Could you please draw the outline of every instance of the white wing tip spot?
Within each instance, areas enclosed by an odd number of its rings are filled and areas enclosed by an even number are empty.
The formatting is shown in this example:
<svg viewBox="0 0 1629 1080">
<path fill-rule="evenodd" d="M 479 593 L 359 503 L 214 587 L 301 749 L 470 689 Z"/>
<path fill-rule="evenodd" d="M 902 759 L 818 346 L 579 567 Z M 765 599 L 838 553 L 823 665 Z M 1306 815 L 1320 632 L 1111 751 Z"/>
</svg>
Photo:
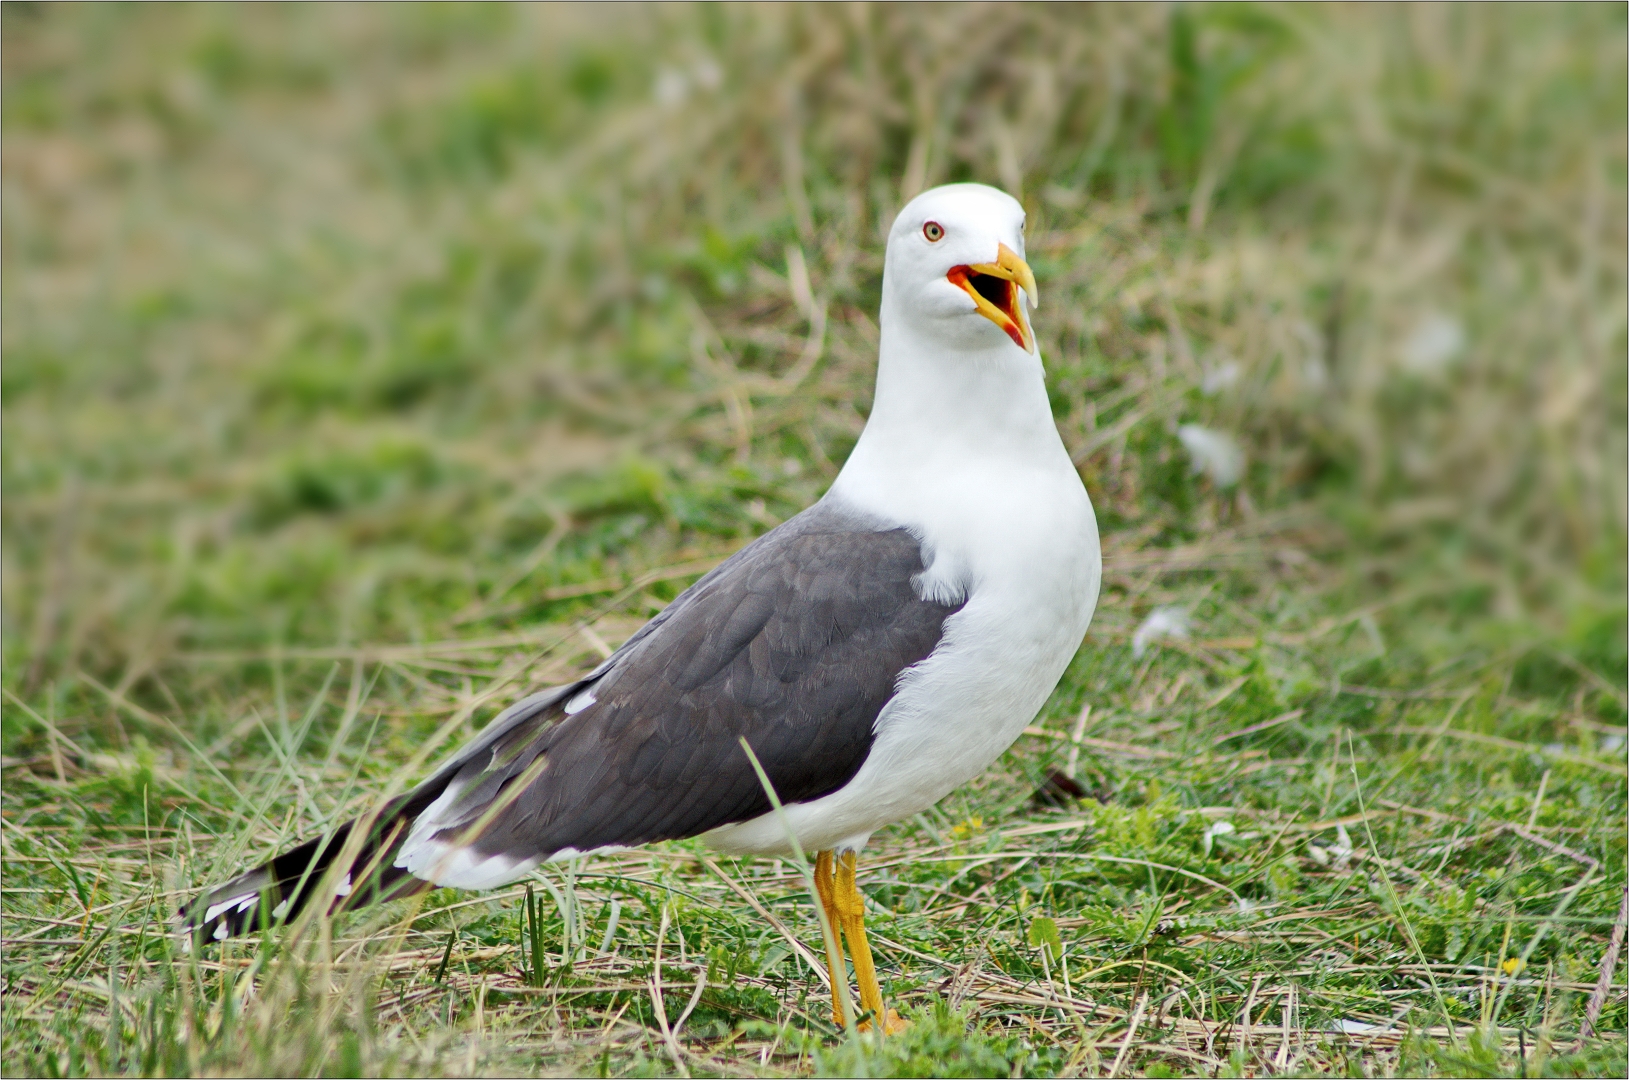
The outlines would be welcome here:
<svg viewBox="0 0 1629 1080">
<path fill-rule="evenodd" d="M 249 909 L 258 898 L 259 893 L 247 893 L 238 895 L 216 904 L 210 906 L 206 911 L 203 922 L 207 923 L 213 921 L 223 912 L 236 905 L 240 912 Z"/>
</svg>

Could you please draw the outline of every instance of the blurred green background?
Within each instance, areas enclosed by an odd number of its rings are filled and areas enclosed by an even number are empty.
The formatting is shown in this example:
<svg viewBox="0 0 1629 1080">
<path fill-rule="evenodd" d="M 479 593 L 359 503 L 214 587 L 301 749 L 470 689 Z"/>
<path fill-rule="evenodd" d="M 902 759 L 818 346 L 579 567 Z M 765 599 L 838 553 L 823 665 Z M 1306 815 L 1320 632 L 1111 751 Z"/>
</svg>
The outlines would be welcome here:
<svg viewBox="0 0 1629 1080">
<path fill-rule="evenodd" d="M 1266 872 L 1226 845 L 1148 838 L 1214 804 L 1315 819 L 1360 807 L 1343 774 L 1295 771 L 1325 748 L 1362 733 L 1365 775 L 1432 812 L 1385 826 L 1382 847 L 1460 842 L 1457 821 L 1539 821 L 1607 868 L 1548 942 L 1557 971 L 1587 987 L 1622 886 L 1626 648 L 1626 122 L 1625 6 L 989 6 L 3 5 L 0 170 L 0 457 L 8 986 L 56 987 L 74 938 L 16 951 L 14 935 L 66 933 L 149 884 L 168 899 L 328 821 L 382 786 L 448 715 L 479 723 L 524 686 L 564 680 L 721 558 L 821 495 L 864 425 L 874 373 L 883 236 L 904 200 L 938 182 L 983 180 L 1023 199 L 1042 303 L 1035 317 L 1057 423 L 1099 511 L 1106 587 L 1086 648 L 1041 720 L 1061 732 L 1097 702 L 1089 781 L 1148 819 L 1124 850 L 1260 890 Z M 1446 964 L 1498 964 L 1512 933 L 1535 947 L 1568 863 L 1532 846 L 1449 868 L 1467 890 L 1419 899 Z M 1399 911 L 1299 852 L 1269 890 L 1352 942 Z M 118 1068 L 122 1035 L 75 1066 L 81 1004 L 6 1027 L 7 1060 L 25 1071 Z M 1018 819 L 1054 748 L 1025 740 L 962 805 L 966 823 Z M 1191 639 L 1145 657 L 1132 636 L 1153 611 L 1174 609 L 1191 621 Z M 210 1068 L 256 1072 L 290 1047 L 275 1037 L 254 1054 L 230 1044 Z M 937 920 L 913 953 L 962 957 L 956 919 Z M 1135 881 L 1067 918 L 1123 920 Z M 1354 975 L 1382 1021 L 1398 988 L 1373 973 Z M 118 861 L 137 835 L 171 851 L 164 865 Z M 1201 979 L 1266 961 L 1195 959 Z M 1214 750 L 1267 717 L 1303 719 Z M 989 935 L 1028 957 L 1020 923 Z M 1261 740 L 1281 756 L 1237 772 Z M 1217 998 L 1250 1010 L 1250 980 Z"/>
<path fill-rule="evenodd" d="M 1302 509 L 1337 530 L 1318 553 L 1380 588 L 1455 583 L 1457 615 L 1573 635 L 1603 672 L 1621 680 L 1625 543 L 1624 12 L 1610 7 L 517 8 L 504 6 L 64 7 L 7 4 L 4 28 L 4 596 L 6 685 L 26 694 L 81 669 L 128 688 L 178 650 L 407 640 L 561 616 L 547 590 L 632 573 L 685 548 L 717 553 L 810 503 L 843 460 L 868 408 L 883 233 L 901 202 L 923 186 L 966 178 L 1001 185 L 1027 204 L 1044 305 L 1037 317 L 1058 420 L 1110 532 L 1191 541 L 1231 515 Z M 1237 495 L 1192 473 L 1177 425 L 1220 430 L 1247 454 Z"/>
</svg>

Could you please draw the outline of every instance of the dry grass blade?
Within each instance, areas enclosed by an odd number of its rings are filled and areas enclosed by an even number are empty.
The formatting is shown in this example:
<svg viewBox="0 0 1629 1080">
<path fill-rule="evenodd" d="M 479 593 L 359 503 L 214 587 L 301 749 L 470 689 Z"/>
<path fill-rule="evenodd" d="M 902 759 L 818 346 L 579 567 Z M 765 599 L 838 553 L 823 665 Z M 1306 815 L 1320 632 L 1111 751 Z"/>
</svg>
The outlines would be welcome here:
<svg viewBox="0 0 1629 1080">
<path fill-rule="evenodd" d="M 1592 1036 L 1603 1007 L 1611 989 L 1629 924 L 1629 886 L 1625 886 L 1609 944 L 1601 963 L 1600 975 L 1590 994 L 1579 1033 L 1579 1046 L 1584 1045 Z"/>
</svg>

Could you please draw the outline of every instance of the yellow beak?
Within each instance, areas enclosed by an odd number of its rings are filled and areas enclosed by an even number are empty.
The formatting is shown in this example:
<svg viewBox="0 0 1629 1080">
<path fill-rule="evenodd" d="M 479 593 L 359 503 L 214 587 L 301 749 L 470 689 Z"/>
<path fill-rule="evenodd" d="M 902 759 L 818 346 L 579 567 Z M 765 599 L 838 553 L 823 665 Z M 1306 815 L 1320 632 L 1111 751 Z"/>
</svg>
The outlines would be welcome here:
<svg viewBox="0 0 1629 1080">
<path fill-rule="evenodd" d="M 997 260 L 993 263 L 971 264 L 953 267 L 947 278 L 968 293 L 974 301 L 978 311 L 997 325 L 1020 347 L 1031 353 L 1035 352 L 1034 338 L 1018 294 L 1020 289 L 1028 298 L 1031 309 L 1038 305 L 1038 295 L 1034 275 L 1025 261 L 1004 244 L 999 244 Z"/>
</svg>

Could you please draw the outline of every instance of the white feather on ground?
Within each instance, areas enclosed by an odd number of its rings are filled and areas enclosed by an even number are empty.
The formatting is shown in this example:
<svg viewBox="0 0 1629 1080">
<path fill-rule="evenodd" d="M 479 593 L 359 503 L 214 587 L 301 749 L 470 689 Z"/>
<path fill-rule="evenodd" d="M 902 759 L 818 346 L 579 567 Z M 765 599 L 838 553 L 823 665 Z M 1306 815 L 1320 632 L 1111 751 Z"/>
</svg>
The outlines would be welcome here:
<svg viewBox="0 0 1629 1080">
<path fill-rule="evenodd" d="M 1134 633 L 1132 643 L 1133 657 L 1139 659 L 1145 655 L 1149 643 L 1162 639 L 1185 639 L 1189 637 L 1189 626 L 1187 611 L 1179 606 L 1163 606 L 1153 610 Z"/>
<path fill-rule="evenodd" d="M 1229 488 L 1237 484 L 1244 472 L 1245 455 L 1232 436 L 1195 424 L 1185 424 L 1178 429 L 1178 436 L 1189 453 L 1192 461 L 1192 472 L 1208 474 L 1218 488 Z"/>
</svg>

